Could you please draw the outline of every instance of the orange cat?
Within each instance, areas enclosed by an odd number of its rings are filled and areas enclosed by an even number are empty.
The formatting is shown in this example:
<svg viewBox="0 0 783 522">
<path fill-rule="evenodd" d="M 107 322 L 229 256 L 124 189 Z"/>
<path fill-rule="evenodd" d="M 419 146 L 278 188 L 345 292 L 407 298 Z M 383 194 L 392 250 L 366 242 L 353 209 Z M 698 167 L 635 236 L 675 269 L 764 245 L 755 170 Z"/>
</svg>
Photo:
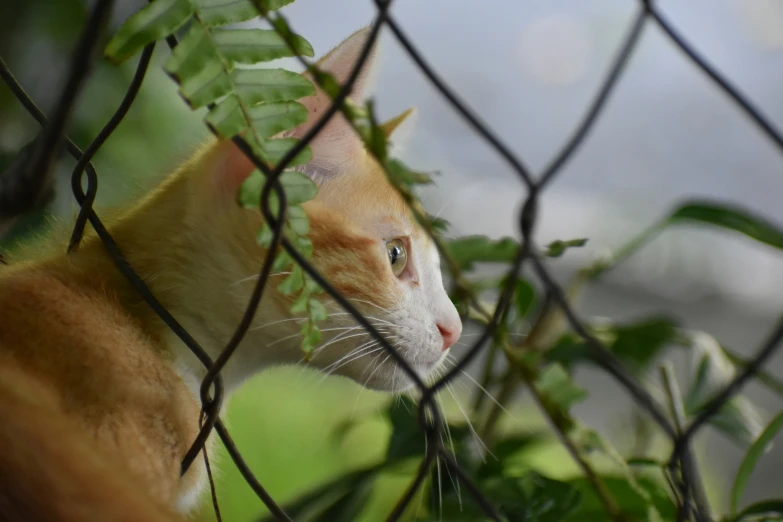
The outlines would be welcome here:
<svg viewBox="0 0 783 522">
<path fill-rule="evenodd" d="M 200 405 L 197 388 L 205 370 L 178 338 L 167 329 L 116 268 L 99 239 L 89 234 L 76 252 L 9 260 L 9 266 L 0 266 L 0 484 L 0 521 L 172 520 L 192 509 L 206 484 L 203 460 L 198 459 L 181 479 L 180 462 L 197 434 Z M 305 205 L 311 224 L 315 266 L 388 336 L 422 377 L 437 367 L 462 330 L 459 317 L 443 288 L 436 249 L 341 115 L 337 116 L 312 144 L 314 159 L 302 170 L 319 183 L 319 196 Z M 262 221 L 259 213 L 241 209 L 236 202 L 237 188 L 253 167 L 231 142 L 213 142 L 137 204 L 122 212 L 109 229 L 131 264 L 155 294 L 214 359 L 238 325 L 265 253 L 254 240 Z M 302 358 L 297 335 L 301 322 L 290 314 L 290 301 L 269 286 L 251 328 L 223 372 L 227 393 L 269 365 L 298 363 Z M 310 363 L 377 389 L 402 392 L 412 382 L 376 343 L 327 297 L 322 297 L 331 314 L 322 329 L 338 333 L 342 341 L 322 343 Z M 362 29 L 318 62 L 341 82 L 347 77 L 368 34 Z M 313 117 L 296 132 L 300 136 L 329 103 L 329 98 L 321 92 L 303 101 Z M 368 77 L 365 71 L 360 77 L 352 97 L 360 98 Z"/>
</svg>

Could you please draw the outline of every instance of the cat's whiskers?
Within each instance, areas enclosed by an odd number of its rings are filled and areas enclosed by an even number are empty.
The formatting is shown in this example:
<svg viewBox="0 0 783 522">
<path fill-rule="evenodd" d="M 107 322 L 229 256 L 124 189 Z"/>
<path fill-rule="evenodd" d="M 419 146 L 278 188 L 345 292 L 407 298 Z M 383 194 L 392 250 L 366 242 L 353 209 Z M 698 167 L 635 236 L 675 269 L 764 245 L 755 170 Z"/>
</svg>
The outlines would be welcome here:
<svg viewBox="0 0 783 522">
<path fill-rule="evenodd" d="M 454 197 L 456 197 L 456 192 L 455 195 L 450 199 L 445 202 L 437 213 L 435 214 L 434 219 L 437 219 L 449 204 L 453 201 Z"/>
<path fill-rule="evenodd" d="M 356 301 L 356 302 L 368 304 L 377 308 L 393 317 L 396 314 L 384 308 L 369 301 L 353 298 L 346 298 L 350 301 Z M 368 313 L 360 312 L 364 318 L 379 321 L 385 322 L 389 324 L 395 324 L 390 321 L 369 315 Z M 335 301 L 331 301 L 324 303 L 327 307 L 331 305 L 341 310 L 344 310 L 342 306 Z M 353 315 L 349 312 L 343 312 L 349 315 Z"/>
<path fill-rule="evenodd" d="M 230 284 L 229 287 L 233 287 L 248 281 L 254 280 L 259 278 L 261 274 L 254 274 L 247 277 L 241 279 L 235 282 Z M 269 274 L 269 277 L 273 277 L 292 274 L 289 270 L 285 272 L 280 272 L 272 274 Z"/>
<path fill-rule="evenodd" d="M 298 317 L 288 318 L 278 320 L 253 327 L 248 330 L 251 331 L 256 331 L 274 325 L 293 321 L 297 321 L 301 322 L 307 320 L 307 317 L 303 316 Z M 344 315 L 346 313 L 335 312 L 327 315 L 327 319 L 336 316 L 340 315 Z"/>
<path fill-rule="evenodd" d="M 463 408 L 452 388 L 450 383 L 447 383 L 445 387 L 446 389 L 452 396 L 456 405 L 465 419 L 474 438 L 484 449 L 487 453 L 497 460 L 497 458 L 490 450 L 481 438 L 475 429 L 469 417 Z M 486 463 L 486 458 L 482 452 L 481 457 L 483 462 Z"/>
<path fill-rule="evenodd" d="M 363 328 L 360 326 L 345 326 L 341 327 L 334 327 L 330 328 L 320 329 L 321 332 L 342 331 L 353 331 L 358 330 Z M 280 343 L 293 338 L 301 337 L 301 333 L 298 332 L 293 334 L 280 338 L 266 345 L 268 347 L 273 346 Z"/>
<path fill-rule="evenodd" d="M 361 330 L 361 328 L 353 328 L 353 329 L 343 332 L 334 336 L 334 337 L 315 348 L 312 352 L 311 357 L 313 358 L 319 353 L 326 348 L 340 341 L 358 337 L 366 336 L 369 335 L 365 332 L 356 333 L 349 335 L 348 334 L 357 330 Z M 303 362 L 305 358 L 301 358 L 299 362 Z"/>
<path fill-rule="evenodd" d="M 386 350 L 382 350 L 371 360 L 369 365 L 362 373 L 358 380 L 362 385 L 356 398 L 353 407 L 351 417 L 354 415 L 356 407 L 361 396 L 367 388 L 368 384 L 377 370 L 381 368 L 391 356 L 391 353 L 386 353 L 386 357 L 380 360 Z M 369 376 L 362 381 L 362 379 L 367 372 L 370 372 Z M 399 400 L 399 395 L 395 397 Z"/>
<path fill-rule="evenodd" d="M 363 336 L 369 336 L 370 334 L 364 331 L 356 334 L 346 335 L 357 330 L 362 330 L 362 326 L 356 326 L 349 329 L 341 333 L 336 335 L 331 339 L 313 350 L 311 357 L 314 357 L 320 352 L 327 347 L 337 342 L 348 339 Z M 299 359 L 299 363 L 303 362 L 305 358 Z"/>
<path fill-rule="evenodd" d="M 477 381 L 467 372 L 461 369 L 461 374 L 469 380 L 481 391 L 496 405 L 506 414 L 512 419 L 517 420 L 489 391 Z M 457 363 L 448 356 L 444 360 L 444 364 L 447 363 L 451 365 L 451 367 L 455 367 Z"/>
<path fill-rule="evenodd" d="M 435 397 L 441 412 L 441 422 L 444 427 L 449 443 L 449 448 L 456 463 L 457 459 L 455 447 L 443 404 L 440 394 L 436 394 Z M 448 466 L 446 466 L 446 471 L 452 484 L 456 491 L 460 508 L 462 511 L 462 502 L 459 481 L 454 478 L 449 470 Z M 441 495 L 440 504 L 440 517 L 442 521 L 442 496 L 440 480 L 440 469 L 439 472 L 439 494 Z M 439 367 L 436 371 L 436 377 L 440 378 L 442 374 L 442 369 Z M 446 447 L 443 440 L 443 430 L 440 434 L 442 446 Z"/>
<path fill-rule="evenodd" d="M 436 456 L 436 464 L 437 474 L 438 490 L 439 512 L 439 520 L 442 521 L 443 519 L 443 499 L 442 488 L 441 465 L 441 460 L 440 456 Z M 443 436 L 441 432 L 440 436 L 441 440 L 441 444 L 443 445 Z"/>
<path fill-rule="evenodd" d="M 372 346 L 378 342 L 371 339 L 371 340 L 365 342 L 350 350 L 345 354 L 336 360 L 318 371 L 322 373 L 325 373 L 324 377 L 329 375 L 331 369 L 333 368 L 337 369 L 343 361 L 361 353 L 366 347 L 368 348 Z"/>
<path fill-rule="evenodd" d="M 372 341 L 362 346 L 362 350 L 355 349 L 350 352 L 339 360 L 324 369 L 325 372 L 323 378 L 327 377 L 342 367 L 361 358 L 380 351 L 384 349 L 378 341 Z M 348 360 L 344 360 L 349 357 L 351 357 Z"/>
<path fill-rule="evenodd" d="M 302 321 L 306 320 L 306 317 L 292 317 L 294 318 L 289 318 L 278 320 L 250 328 L 249 331 L 255 331 L 271 326 L 282 323 L 294 321 Z"/>
<path fill-rule="evenodd" d="M 310 358 L 312 361 L 319 352 L 328 346 L 343 340 L 368 335 L 364 332 L 350 334 L 353 332 L 361 328 L 354 328 L 337 334 L 333 337 L 317 347 L 310 353 Z M 297 361 L 298 364 L 304 363 L 308 356 L 304 356 Z"/>
<path fill-rule="evenodd" d="M 391 356 L 391 354 L 387 353 L 386 357 L 378 363 L 364 382 L 365 387 L 366 389 L 366 386 L 371 380 L 373 376 L 386 362 Z"/>
<path fill-rule="evenodd" d="M 280 338 L 266 345 L 267 348 L 275 345 L 290 339 L 295 339 L 293 338 L 301 337 L 301 332 L 296 332 L 296 333 Z M 337 330 L 355 330 L 359 328 L 353 327 L 342 327 Z"/>
<path fill-rule="evenodd" d="M 365 380 L 360 388 L 356 396 L 352 409 L 350 418 L 353 419 L 358 405 L 359 400 L 366 389 L 366 385 L 370 380 Z M 379 351 L 381 352 L 375 354 L 371 360 L 368 366 L 362 373 L 358 381 L 362 382 L 361 381 L 363 376 L 369 371 L 374 368 L 377 363 L 384 354 L 384 351 Z"/>
<path fill-rule="evenodd" d="M 375 303 L 366 300 L 355 298 L 345 298 L 349 301 L 365 304 L 372 306 L 392 316 L 397 315 L 397 313 L 389 310 Z"/>
</svg>

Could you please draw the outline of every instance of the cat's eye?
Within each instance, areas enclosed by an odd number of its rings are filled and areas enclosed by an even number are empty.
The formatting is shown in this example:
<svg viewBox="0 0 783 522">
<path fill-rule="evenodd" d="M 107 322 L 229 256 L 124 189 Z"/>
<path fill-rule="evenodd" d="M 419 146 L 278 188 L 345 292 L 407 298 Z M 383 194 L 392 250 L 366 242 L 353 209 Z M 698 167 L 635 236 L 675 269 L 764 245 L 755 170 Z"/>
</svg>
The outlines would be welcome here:
<svg viewBox="0 0 783 522">
<path fill-rule="evenodd" d="M 400 239 L 394 239 L 386 243 L 387 252 L 390 260 L 392 270 L 395 276 L 399 277 L 402 273 L 407 265 L 408 257 L 404 242 Z"/>
</svg>

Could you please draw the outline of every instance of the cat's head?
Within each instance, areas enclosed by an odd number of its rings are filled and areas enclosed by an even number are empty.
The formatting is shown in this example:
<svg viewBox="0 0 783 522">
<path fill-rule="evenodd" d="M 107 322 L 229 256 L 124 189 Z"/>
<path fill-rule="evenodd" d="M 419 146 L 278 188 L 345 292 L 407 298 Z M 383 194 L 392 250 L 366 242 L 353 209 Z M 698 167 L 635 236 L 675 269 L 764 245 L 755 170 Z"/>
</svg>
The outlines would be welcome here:
<svg viewBox="0 0 783 522">
<path fill-rule="evenodd" d="M 443 286 L 438 252 L 432 240 L 416 221 L 408 205 L 388 181 L 382 169 L 368 152 L 342 115 L 338 113 L 311 143 L 313 157 L 310 163 L 299 169 L 314 180 L 319 187 L 317 199 L 304 205 L 310 220 L 310 235 L 314 248 L 312 262 L 331 284 L 370 320 L 400 352 L 420 376 L 425 377 L 441 364 L 447 351 L 459 338 L 462 326 L 459 316 Z M 317 297 L 327 304 L 330 315 L 322 325 L 322 346 L 316 348 L 311 363 L 327 372 L 349 377 L 370 388 L 398 391 L 411 387 L 412 381 L 370 335 L 355 327 L 356 322 L 324 293 Z M 342 83 L 347 79 L 366 41 L 369 32 L 365 29 L 354 34 L 320 60 L 319 65 Z M 276 351 L 283 349 L 289 352 L 287 360 L 302 359 L 297 337 L 298 323 L 284 319 L 291 302 L 277 295 L 280 325 L 266 329 L 291 340 L 286 343 L 273 342 Z M 253 167 L 234 149 L 231 158 L 221 162 L 220 182 L 232 193 Z M 330 105 L 331 99 L 319 89 L 316 95 L 300 100 L 309 110 L 310 119 L 293 132 L 301 137 Z M 373 51 L 351 93 L 351 99 L 361 103 L 372 65 Z M 257 272 L 262 257 L 253 255 L 246 267 L 249 274 Z M 255 322 L 267 324 L 278 318 L 262 311 Z M 281 279 L 272 277 L 266 294 L 277 294 L 274 288 Z M 385 128 L 391 134 L 405 117 L 390 122 Z M 259 225 L 254 220 L 250 229 L 257 230 Z"/>
</svg>

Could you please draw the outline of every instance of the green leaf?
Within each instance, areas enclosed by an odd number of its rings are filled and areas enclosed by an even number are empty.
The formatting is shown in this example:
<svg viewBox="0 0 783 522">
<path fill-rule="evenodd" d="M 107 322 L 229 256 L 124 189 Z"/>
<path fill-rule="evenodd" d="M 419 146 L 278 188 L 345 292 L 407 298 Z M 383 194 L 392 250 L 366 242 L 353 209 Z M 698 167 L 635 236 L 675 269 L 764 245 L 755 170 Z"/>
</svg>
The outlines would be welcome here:
<svg viewBox="0 0 783 522">
<path fill-rule="evenodd" d="M 311 241 L 308 237 L 301 236 L 294 238 L 293 242 L 299 251 L 304 257 L 309 259 L 312 255 L 313 250 L 313 246 Z M 313 282 L 316 288 L 315 290 L 309 290 L 312 291 L 320 291 L 321 289 L 317 283 Z"/>
<path fill-rule="evenodd" d="M 242 182 L 238 195 L 239 204 L 244 208 L 254 210 L 259 209 L 261 195 L 267 178 L 259 170 L 255 170 Z M 276 215 L 278 211 L 278 202 L 277 195 L 273 189 L 269 195 L 270 211 Z"/>
<path fill-rule="evenodd" d="M 227 139 L 231 138 L 239 134 L 247 128 L 247 123 L 241 111 L 238 98 L 234 95 L 229 95 L 209 111 L 205 119 L 207 123 L 211 126 L 220 137 Z"/>
<path fill-rule="evenodd" d="M 297 205 L 313 199 L 317 193 L 317 187 L 313 181 L 303 173 L 292 171 L 282 173 L 280 180 L 284 188 L 289 205 Z"/>
<path fill-rule="evenodd" d="M 520 476 L 494 476 L 480 479 L 477 485 L 479 490 L 496 509 L 503 520 L 510 522 L 559 522 L 580 508 L 582 493 L 575 487 L 567 482 L 552 479 L 533 471 Z M 436 488 L 431 495 L 432 506 L 430 515 L 425 518 L 425 522 L 487 522 L 491 520 L 478 504 L 465 498 L 464 503 L 454 488 L 443 487 L 440 492 Z M 434 472 L 432 482 L 435 489 L 438 480 L 437 472 Z M 441 476 L 441 481 L 446 485 L 449 481 Z M 442 512 L 440 508 L 442 494 Z"/>
<path fill-rule="evenodd" d="M 759 502 L 747 507 L 732 520 L 735 522 L 755 521 L 762 522 L 778 522 L 783 519 L 783 501 L 779 500 L 768 500 Z"/>
<path fill-rule="evenodd" d="M 259 105 L 252 106 L 247 109 L 248 115 L 257 134 L 262 138 L 268 138 L 285 130 L 293 128 L 307 121 L 308 115 L 307 109 L 300 103 L 293 101 L 282 101 L 278 102 L 263 103 Z"/>
<path fill-rule="evenodd" d="M 431 177 L 427 174 L 411 170 L 403 163 L 396 159 L 392 159 L 386 162 L 386 168 L 393 182 L 407 186 L 433 183 Z"/>
<path fill-rule="evenodd" d="M 296 54 L 292 51 L 282 37 L 273 30 L 251 29 L 231 29 L 213 32 L 212 38 L 223 58 L 230 63 L 253 64 L 274 60 L 280 58 L 296 56 L 297 53 L 302 56 L 312 57 L 314 53 L 310 44 L 303 38 L 297 35 L 293 35 L 293 42 Z"/>
<path fill-rule="evenodd" d="M 542 370 L 535 383 L 537 389 L 543 394 L 565 411 L 569 410 L 571 406 L 585 399 L 589 395 L 586 391 L 576 385 L 562 365 L 556 363 L 548 366 Z"/>
<path fill-rule="evenodd" d="M 279 272 L 287 269 L 293 264 L 293 260 L 287 252 L 281 250 L 277 255 L 273 264 L 272 268 L 273 272 Z"/>
<path fill-rule="evenodd" d="M 263 12 L 273 11 L 281 8 L 293 2 L 295 0 L 254 0 L 259 9 Z"/>
<path fill-rule="evenodd" d="M 755 406 L 745 397 L 740 395 L 733 397 L 728 401 L 714 414 L 709 418 L 708 423 L 730 439 L 742 446 L 747 446 L 753 443 L 759 434 L 760 415 Z"/>
<path fill-rule="evenodd" d="M 236 87 L 235 93 L 248 105 L 253 105 L 263 102 L 272 102 L 298 99 L 303 97 L 315 95 L 316 91 L 311 82 L 303 75 L 282 69 L 236 69 L 231 73 Z"/>
<path fill-rule="evenodd" d="M 282 101 L 278 102 L 264 103 L 246 108 L 247 116 L 250 120 L 256 135 L 262 138 L 268 138 L 285 130 L 293 128 L 307 121 L 308 113 L 306 108 L 300 103 L 293 101 Z M 207 114 L 207 122 L 211 125 L 224 137 L 232 137 L 246 128 L 247 122 L 240 100 L 234 94 L 223 100 Z M 269 158 L 268 144 L 274 140 L 267 140 L 262 145 L 263 155 Z"/>
<path fill-rule="evenodd" d="M 321 332 L 317 325 L 313 324 L 310 320 L 303 324 L 301 332 L 302 334 L 302 339 L 301 348 L 304 353 L 309 356 L 321 341 Z"/>
<path fill-rule="evenodd" d="M 733 205 L 699 200 L 695 200 L 686 203 L 675 209 L 669 216 L 642 232 L 616 251 L 611 258 L 598 262 L 589 272 L 591 277 L 596 278 L 635 252 L 650 240 L 671 225 L 692 223 L 710 225 L 740 233 L 750 238 L 778 249 L 783 249 L 783 232 L 779 226 L 768 221 L 764 218 Z"/>
<path fill-rule="evenodd" d="M 770 445 L 780 430 L 783 426 L 783 411 L 781 411 L 767 426 L 761 434 L 750 447 L 744 457 L 735 478 L 731 494 L 731 508 L 733 513 L 736 513 L 740 499 L 747 483 L 763 453 L 767 451 Z"/>
<path fill-rule="evenodd" d="M 169 57 L 164 64 L 164 70 L 179 82 L 183 81 L 196 75 L 208 65 L 215 62 L 221 63 L 209 35 L 201 24 L 193 23 L 184 37 L 172 51 Z"/>
<path fill-rule="evenodd" d="M 369 134 L 367 137 L 367 147 L 370 153 L 382 164 L 386 163 L 387 157 L 387 145 L 386 134 L 382 128 L 377 122 L 374 111 L 374 105 L 372 100 L 366 101 L 366 113 L 370 123 Z"/>
<path fill-rule="evenodd" d="M 331 73 L 317 69 L 312 69 L 311 72 L 320 88 L 332 99 L 338 96 L 341 89 L 340 83 L 336 79 Z M 286 25 L 283 29 L 290 32 L 290 29 Z M 278 19 L 278 21 L 282 21 L 282 19 Z"/>
<path fill-rule="evenodd" d="M 273 237 L 273 232 L 271 228 L 267 223 L 264 223 L 261 229 L 258 233 L 256 239 L 257 243 L 265 248 L 269 248 L 271 244 Z"/>
<path fill-rule="evenodd" d="M 299 140 L 295 138 L 278 138 L 264 141 L 263 146 L 263 150 L 268 162 L 274 166 L 281 162 L 284 156 L 297 144 Z M 286 168 L 288 168 L 308 163 L 312 157 L 312 149 L 308 146 L 300 152 L 287 164 Z"/>
<path fill-rule="evenodd" d="M 296 235 L 307 235 L 310 229 L 309 224 L 309 220 L 303 208 L 299 206 L 290 206 L 288 209 L 288 223 L 292 232 Z"/>
<path fill-rule="evenodd" d="M 310 311 L 310 319 L 314 322 L 318 322 L 326 320 L 328 316 L 327 308 L 319 301 L 315 299 L 310 299 L 309 303 Z"/>
<path fill-rule="evenodd" d="M 259 14 L 257 10 L 250 0 L 190 0 L 195 5 L 198 17 L 206 26 L 219 26 L 233 24 L 249 20 L 258 16 Z"/>
<path fill-rule="evenodd" d="M 463 237 L 446 242 L 446 247 L 450 254 L 461 270 L 472 270 L 474 263 L 479 262 L 510 263 L 514 260 L 520 247 L 519 243 L 512 238 L 506 237 L 494 241 L 486 236 L 477 235 Z"/>
<path fill-rule="evenodd" d="M 495 503 L 502 514 L 512 521 L 559 522 L 579 508 L 582 501 L 582 495 L 580 491 L 569 483 L 551 479 L 535 472 L 530 472 L 521 477 L 496 477 L 491 480 L 481 484 L 482 490 L 486 491 L 487 496 Z"/>
<path fill-rule="evenodd" d="M 180 89 L 182 95 L 188 102 L 192 109 L 196 109 L 207 105 L 215 101 L 221 97 L 231 92 L 232 88 L 230 77 L 225 72 L 222 65 L 218 62 L 211 62 L 203 69 L 196 74 L 188 78 L 182 82 Z"/>
<path fill-rule="evenodd" d="M 584 238 L 575 239 L 562 241 L 563 240 L 557 240 L 549 244 L 544 254 L 549 257 L 560 257 L 568 248 L 575 247 L 581 247 L 585 245 L 588 240 Z"/>
<path fill-rule="evenodd" d="M 533 306 L 536 299 L 536 293 L 535 289 L 529 281 L 523 279 L 519 279 L 516 284 L 515 298 L 517 311 L 520 318 L 525 318 Z"/>
<path fill-rule="evenodd" d="M 299 296 L 291 306 L 290 310 L 292 314 L 299 314 L 307 312 L 307 308 L 310 298 L 306 290 L 301 292 Z"/>
<path fill-rule="evenodd" d="M 783 249 L 783 233 L 779 227 L 767 221 L 763 218 L 752 214 L 738 207 L 707 202 L 692 202 L 677 209 L 668 219 L 669 223 L 692 222 L 710 224 L 741 233 L 750 238 L 778 249 Z"/>
<path fill-rule="evenodd" d="M 301 290 L 304 284 L 304 275 L 301 267 L 297 265 L 293 269 L 291 274 L 286 277 L 280 284 L 278 287 L 279 292 L 284 295 L 288 296 L 292 295 Z"/>
<path fill-rule="evenodd" d="M 104 52 L 105 56 L 113 62 L 117 64 L 131 57 L 147 45 L 170 34 L 187 22 L 194 12 L 189 0 L 156 0 L 142 8 L 126 20 L 109 42 Z"/>
<path fill-rule="evenodd" d="M 435 233 L 440 234 L 445 234 L 450 227 L 450 223 L 446 220 L 442 218 L 430 216 L 427 216 L 430 226 Z"/>
<path fill-rule="evenodd" d="M 713 337 L 703 334 L 692 337 L 691 348 L 695 362 L 695 374 L 684 400 L 686 413 L 689 417 L 697 415 L 714 396 L 722 391 L 736 376 L 736 368 Z M 735 395 L 720 407 L 721 408 L 706 421 L 731 440 L 744 446 L 752 444 L 764 429 L 760 411 L 743 395 Z"/>
<path fill-rule="evenodd" d="M 635 371 L 643 371 L 667 345 L 673 341 L 676 335 L 677 324 L 668 318 L 652 318 L 624 326 L 618 326 L 614 329 L 615 339 L 609 349 L 620 359 Z"/>
</svg>

